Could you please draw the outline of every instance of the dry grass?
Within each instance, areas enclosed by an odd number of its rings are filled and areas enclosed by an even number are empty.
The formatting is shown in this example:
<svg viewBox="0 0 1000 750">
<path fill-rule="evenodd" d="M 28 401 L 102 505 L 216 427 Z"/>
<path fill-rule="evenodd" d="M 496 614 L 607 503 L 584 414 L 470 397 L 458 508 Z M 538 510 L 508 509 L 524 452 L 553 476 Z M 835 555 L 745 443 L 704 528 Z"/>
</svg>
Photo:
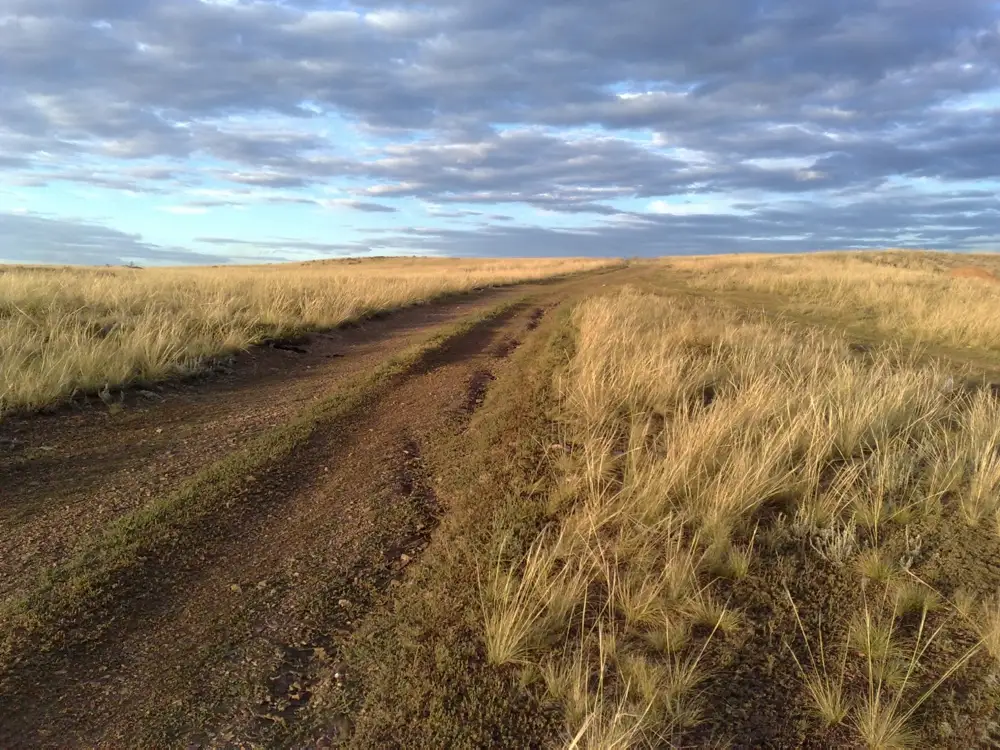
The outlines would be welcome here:
<svg viewBox="0 0 1000 750">
<path fill-rule="evenodd" d="M 42 406 L 80 391 L 92 392 L 111 385 L 154 380 L 199 368 L 204 358 L 241 349 L 262 339 L 333 326 L 364 315 L 486 285 L 498 285 L 597 268 L 607 262 L 572 259 L 491 261 L 392 259 L 352 263 L 342 262 L 267 266 L 159 269 L 112 269 L 3 267 L 0 271 L 0 414 L 13 408 Z"/>
<path fill-rule="evenodd" d="M 944 631 L 944 622 L 932 631 L 928 624 L 929 606 L 921 606 L 919 624 L 910 650 L 898 628 L 897 612 L 893 611 L 888 592 L 882 603 L 882 612 L 876 611 L 865 597 L 864 607 L 851 636 L 862 644 L 867 690 L 860 703 L 852 712 L 851 722 L 867 747 L 873 750 L 900 750 L 919 746 L 919 739 L 910 722 L 923 705 L 947 679 L 964 666 L 978 649 L 978 644 L 955 659 L 937 676 L 929 676 L 921 687 L 915 687 L 923 670 L 923 659 L 928 650 Z"/>
<path fill-rule="evenodd" d="M 809 657 L 808 671 L 789 647 L 817 715 L 829 726 L 848 720 L 865 746 L 873 750 L 903 750 L 920 746 L 920 739 L 911 722 L 921 708 L 948 679 L 971 659 L 979 648 L 978 644 L 960 654 L 938 674 L 926 674 L 925 655 L 945 631 L 945 621 L 932 630 L 927 617 L 937 605 L 937 598 L 926 586 L 914 581 L 894 588 L 886 587 L 880 602 L 872 603 L 866 595 L 861 608 L 850 622 L 838 664 L 829 661 L 821 627 L 813 638 L 808 634 L 790 594 L 786 591 Z M 864 689 L 860 696 L 848 695 L 844 685 L 850 672 L 860 672 Z M 906 636 L 900 626 L 900 617 L 917 612 L 919 620 L 913 636 Z M 810 643 L 817 642 L 818 660 Z"/>
<path fill-rule="evenodd" d="M 1000 350 L 1000 319 L 995 314 L 998 286 L 991 273 L 1000 268 L 1000 256 L 967 256 L 931 253 L 826 253 L 822 254 L 772 257 L 726 256 L 672 260 L 669 267 L 684 273 L 687 283 L 699 288 L 720 291 L 756 291 L 781 297 L 793 311 L 833 314 L 843 319 L 862 321 L 869 330 L 891 336 L 903 335 L 910 341 L 928 342 L 956 347 L 977 347 Z"/>
<path fill-rule="evenodd" d="M 573 587 L 575 599 L 535 642 L 532 658 L 552 671 L 568 657 L 601 674 L 600 695 L 614 717 L 632 716 L 633 723 L 600 721 L 566 704 L 568 733 L 580 747 L 624 746 L 584 741 L 593 727 L 612 727 L 633 746 L 647 746 L 689 728 L 699 720 L 697 685 L 704 682 L 711 646 L 741 631 L 743 616 L 720 595 L 720 576 L 736 585 L 753 571 L 761 519 L 778 506 L 793 519 L 791 527 L 820 557 L 839 564 L 855 557 L 853 569 L 886 591 L 880 607 L 861 604 L 844 636 L 844 651 L 830 663 L 826 643 L 809 652 L 809 664 L 795 662 L 824 724 L 848 721 L 859 739 L 872 748 L 905 747 L 913 740 L 913 714 L 972 656 L 973 649 L 932 674 L 926 672 L 927 651 L 947 631 L 937 594 L 906 574 L 922 543 L 907 525 L 940 507 L 934 500 L 947 495 L 970 525 L 996 511 L 995 457 L 1000 449 L 1000 404 L 987 394 L 957 398 L 938 364 L 919 364 L 896 349 L 860 356 L 846 338 L 742 314 L 702 301 L 625 292 L 585 301 L 576 309 L 577 348 L 560 382 L 569 457 L 560 458 L 559 520 L 546 539 L 548 571 L 527 589 L 544 591 L 559 582 L 571 564 L 587 579 Z M 594 660 L 594 648 L 570 648 L 571 641 L 594 627 L 616 635 L 613 670 Z M 670 702 L 652 700 L 649 684 L 663 685 L 669 674 L 688 675 L 672 683 Z M 907 546 L 901 559 L 890 559 L 881 547 L 894 530 Z M 847 700 L 845 670 L 868 688 L 859 701 Z M 496 614 L 486 609 L 487 642 L 497 637 Z M 900 630 L 905 618 L 916 618 L 916 634 Z M 847 649 L 862 658 L 847 665 Z M 796 609 L 799 631 L 810 641 Z"/>
<path fill-rule="evenodd" d="M 815 709 L 818 715 L 828 727 L 841 723 L 847 716 L 849 708 L 844 689 L 847 655 L 847 649 L 842 649 L 842 656 L 839 669 L 833 673 L 827 663 L 828 650 L 823 638 L 822 627 L 818 630 L 817 639 L 818 661 L 800 616 L 799 611 L 790 593 L 786 588 L 785 593 L 793 609 L 797 625 L 806 645 L 811 671 L 806 671 L 795 652 L 789 646 L 789 652 L 792 656 Z"/>
</svg>

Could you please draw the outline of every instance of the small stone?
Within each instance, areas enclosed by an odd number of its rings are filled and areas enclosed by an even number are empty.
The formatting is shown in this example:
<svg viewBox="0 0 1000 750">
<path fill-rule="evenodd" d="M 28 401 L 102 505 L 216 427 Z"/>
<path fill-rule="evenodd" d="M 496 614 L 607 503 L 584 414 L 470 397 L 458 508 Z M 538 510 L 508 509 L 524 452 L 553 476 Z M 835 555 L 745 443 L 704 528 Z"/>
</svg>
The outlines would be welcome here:
<svg viewBox="0 0 1000 750">
<path fill-rule="evenodd" d="M 242 590 L 240 585 L 236 583 L 234 583 L 230 585 L 230 590 L 236 593 L 241 593 Z"/>
<path fill-rule="evenodd" d="M 405 554 L 401 554 L 400 557 L 400 561 L 405 565 L 409 563 L 412 559 L 409 555 Z"/>
<path fill-rule="evenodd" d="M 351 601 L 343 598 L 338 600 L 338 606 L 342 608 L 349 608 L 351 605 Z"/>
<path fill-rule="evenodd" d="M 160 434 L 163 432 L 163 428 L 158 428 L 155 430 L 156 434 Z"/>
</svg>

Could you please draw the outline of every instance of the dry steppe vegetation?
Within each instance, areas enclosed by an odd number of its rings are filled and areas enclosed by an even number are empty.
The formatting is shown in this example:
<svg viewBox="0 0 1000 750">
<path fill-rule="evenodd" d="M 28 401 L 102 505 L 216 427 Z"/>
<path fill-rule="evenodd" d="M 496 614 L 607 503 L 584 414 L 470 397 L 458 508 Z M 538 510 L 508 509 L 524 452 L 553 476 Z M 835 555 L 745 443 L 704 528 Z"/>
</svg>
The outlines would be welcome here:
<svg viewBox="0 0 1000 750">
<path fill-rule="evenodd" d="M 72 525 L 116 491 L 125 510 L 81 533 L 72 558 L 17 580 L 0 624 L 0 745 L 6 718 L 39 746 L 52 747 L 51 725 L 89 746 L 186 747 L 522 748 L 837 748 L 965 750 L 1000 746 L 1000 324 L 996 323 L 1000 262 L 996 256 L 894 251 L 663 259 L 635 262 L 521 290 L 420 321 L 419 336 L 384 319 L 385 352 L 398 352 L 375 371 L 350 370 L 350 357 L 323 361 L 321 350 L 292 356 L 263 381 L 254 374 L 221 395 L 218 409 L 243 415 L 283 387 L 303 391 L 253 442 L 241 446 L 223 418 L 199 422 L 212 381 L 153 403 L 65 415 L 97 435 L 102 421 L 129 429 L 127 440 L 147 451 L 135 461 L 113 444 L 102 452 L 124 479 L 96 484 L 90 439 L 75 453 L 54 437 L 61 426 L 15 415 L 8 489 L 25 510 L 5 530 L 5 543 L 24 550 Z M 255 336 L 331 324 L 308 300 L 328 288 L 319 282 L 304 295 L 285 286 L 278 308 L 298 311 Z M 163 482 L 166 467 L 191 460 L 170 433 L 192 424 L 184 439 L 210 431 L 219 456 L 177 483 Z M 357 284 L 387 270 L 357 262 L 309 271 Z M 262 285 L 269 274 L 302 282 L 301 268 L 225 271 Z M 70 455 L 57 503 L 45 497 L 45 474 Z M 296 381 L 306 360 L 323 373 Z M 173 272 L 183 283 L 213 270 Z M 88 489 L 75 494 L 74 470 Z"/>
<path fill-rule="evenodd" d="M 763 695 L 805 705 L 817 715 L 802 737 L 827 737 L 828 746 L 859 741 L 871 748 L 922 746 L 913 721 L 942 706 L 926 707 L 951 677 L 973 696 L 991 684 L 984 639 L 995 642 L 1000 623 L 978 573 L 990 567 L 1000 546 L 1000 404 L 990 390 L 964 390 L 942 366 L 912 362 L 899 347 L 859 354 L 846 339 L 736 314 L 704 301 L 684 301 L 627 291 L 586 301 L 576 310 L 577 351 L 562 379 L 566 455 L 558 460 L 558 483 L 550 498 L 553 522 L 514 568 L 497 568 L 484 586 L 487 648 L 492 662 L 526 664 L 565 711 L 568 745 L 597 748 L 684 744 L 686 733 L 702 741 L 727 737 L 733 725 L 712 699 L 754 661 L 766 658 L 781 689 L 768 685 L 763 668 L 736 698 L 751 706 Z M 934 556 L 936 535 L 961 536 L 977 528 L 986 540 L 979 571 L 953 571 L 980 590 L 964 605 L 971 619 L 949 604 L 960 591 L 952 581 L 923 580 L 921 563 Z M 951 717 L 924 729 L 936 733 Z"/>
<path fill-rule="evenodd" d="M 262 266 L 146 269 L 0 266 L 0 414 L 13 408 L 42 406 L 73 395 L 198 371 L 206 358 L 239 350 L 262 340 L 332 327 L 377 313 L 485 286 L 505 285 L 594 269 L 608 262 L 573 259 L 507 260 L 373 259 Z"/>
<path fill-rule="evenodd" d="M 773 258 L 701 258 L 668 262 L 672 273 L 634 288 L 586 300 L 574 311 L 575 353 L 557 377 L 561 428 L 543 528 L 522 556 L 511 558 L 502 534 L 490 574 L 480 576 L 486 650 L 491 663 L 509 666 L 563 712 L 565 747 L 590 748 L 723 746 L 912 748 L 985 746 L 996 741 L 1000 563 L 1000 393 L 951 360 L 932 356 L 914 341 L 971 349 L 988 358 L 1000 345 L 996 281 L 981 265 L 971 274 L 951 255 L 848 254 Z M 865 327 L 882 341 L 860 344 L 831 323 Z M 746 299 L 729 296 L 732 291 L 758 293 L 747 310 Z"/>
<path fill-rule="evenodd" d="M 895 251 L 883 253 L 820 253 L 810 256 L 785 256 L 759 257 L 719 256 L 668 261 L 669 268 L 682 273 L 693 288 L 724 293 L 757 293 L 759 300 L 781 300 L 786 311 L 817 313 L 838 318 L 840 322 L 879 335 L 905 339 L 909 343 L 930 343 L 958 347 L 1000 350 L 1000 318 L 996 314 L 996 300 L 1000 285 L 1000 260 L 995 256 Z"/>
</svg>

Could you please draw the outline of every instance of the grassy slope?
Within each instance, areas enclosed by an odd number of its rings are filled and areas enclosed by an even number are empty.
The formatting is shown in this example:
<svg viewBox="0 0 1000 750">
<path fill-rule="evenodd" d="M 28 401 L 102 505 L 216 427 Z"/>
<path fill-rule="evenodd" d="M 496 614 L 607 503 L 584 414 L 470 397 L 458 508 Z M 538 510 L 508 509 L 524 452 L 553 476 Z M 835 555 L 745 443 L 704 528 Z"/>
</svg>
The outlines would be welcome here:
<svg viewBox="0 0 1000 750">
<path fill-rule="evenodd" d="M 823 324 L 846 331 L 864 341 L 897 340 L 960 361 L 972 360 L 976 364 L 1000 365 L 1000 326 L 993 311 L 1000 286 L 1000 257 L 915 253 L 850 253 L 744 259 L 738 256 L 670 261 L 665 263 L 666 273 L 650 273 L 656 287 L 705 295 L 747 308 L 765 309 L 802 322 Z"/>
</svg>

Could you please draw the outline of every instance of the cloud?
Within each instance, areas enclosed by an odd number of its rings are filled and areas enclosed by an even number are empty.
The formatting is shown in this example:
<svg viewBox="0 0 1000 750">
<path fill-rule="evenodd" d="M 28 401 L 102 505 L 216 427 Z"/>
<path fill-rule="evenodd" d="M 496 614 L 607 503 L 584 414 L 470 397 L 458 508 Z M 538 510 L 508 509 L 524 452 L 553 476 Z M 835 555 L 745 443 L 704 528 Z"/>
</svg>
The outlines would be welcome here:
<svg viewBox="0 0 1000 750">
<path fill-rule="evenodd" d="M 146 242 L 139 236 L 124 233 L 92 223 L 52 218 L 33 214 L 0 212 L 0 234 L 4 239 L 1 261 L 13 262 L 95 265 L 120 265 L 132 262 L 163 264 L 200 264 L 223 263 L 228 259 L 222 256 L 200 253 L 181 248 L 165 247 Z"/>
<path fill-rule="evenodd" d="M 346 199 L 329 199 L 320 202 L 323 205 L 333 207 L 344 207 L 364 212 L 375 213 L 394 213 L 399 210 L 394 207 L 374 202 Z"/>
<path fill-rule="evenodd" d="M 945 248 L 995 242 L 995 205 L 972 197 L 959 217 L 950 194 L 965 195 L 1000 175 L 1000 13 L 994 0 L 853 0 L 843 3 L 804 3 L 799 0 L 548 0 L 427 0 L 419 4 L 363 0 L 347 5 L 328 0 L 0 0 L 0 68 L 5 72 L 0 108 L 0 177 L 20 190 L 66 182 L 167 197 L 178 210 L 204 210 L 217 205 L 336 205 L 379 214 L 400 241 L 426 245 L 383 200 L 412 197 L 443 208 L 431 214 L 440 243 L 508 251 L 505 238 L 566 248 L 564 222 L 589 227 L 587 236 L 615 246 L 632 241 L 649 253 L 714 244 L 755 249 L 775 238 L 809 235 L 809 243 L 867 245 L 887 237 L 922 236 Z M 264 198 L 189 197 L 198 188 L 260 191 Z M 462 234 L 469 218 L 492 229 L 481 236 Z M 323 198 L 324 187 L 350 198 Z"/>
<path fill-rule="evenodd" d="M 207 213 L 209 207 L 220 205 L 229 205 L 227 204 L 220 204 L 216 202 L 204 202 L 199 204 L 194 203 L 185 205 L 180 205 L 166 206 L 161 209 L 166 212 L 177 215 L 201 215 Z"/>
</svg>

